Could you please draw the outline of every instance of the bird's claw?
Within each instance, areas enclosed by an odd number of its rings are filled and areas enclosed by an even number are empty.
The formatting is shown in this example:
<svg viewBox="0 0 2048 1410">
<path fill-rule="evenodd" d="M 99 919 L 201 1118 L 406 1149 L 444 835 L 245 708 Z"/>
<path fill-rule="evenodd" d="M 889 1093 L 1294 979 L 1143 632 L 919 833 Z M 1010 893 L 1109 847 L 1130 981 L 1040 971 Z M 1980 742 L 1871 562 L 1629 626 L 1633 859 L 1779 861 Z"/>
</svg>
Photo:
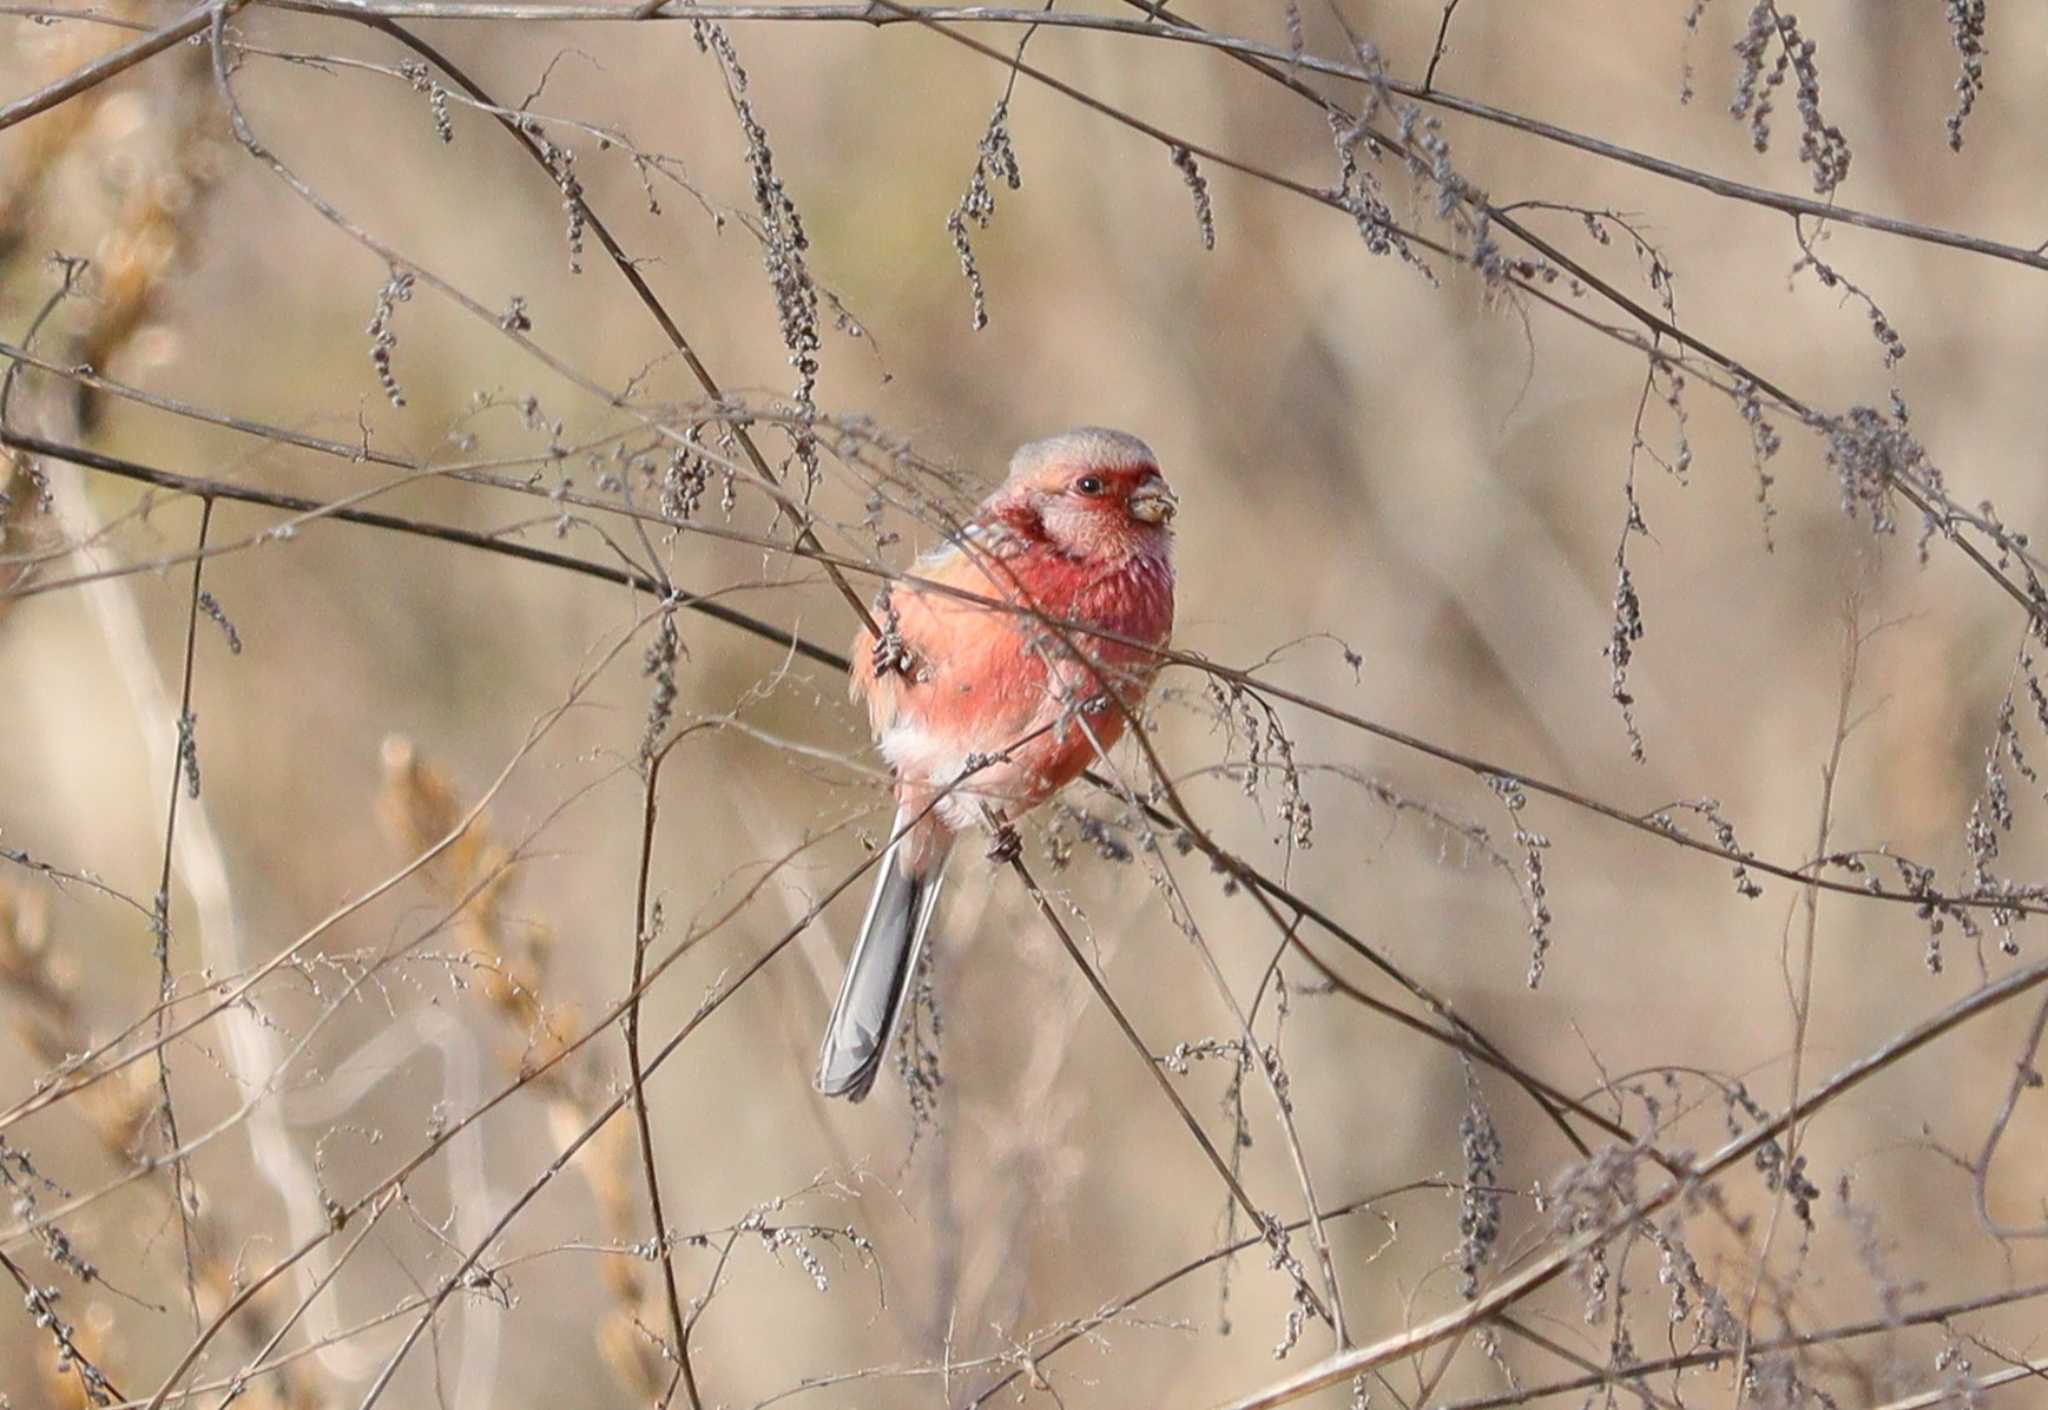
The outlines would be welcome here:
<svg viewBox="0 0 2048 1410">
<path fill-rule="evenodd" d="M 1005 821 L 999 821 L 995 825 L 991 842 L 987 855 L 990 861 L 998 865 L 1005 865 L 1015 861 L 1022 855 L 1023 846 L 1021 836 L 1013 825 Z"/>
<path fill-rule="evenodd" d="M 899 634 L 892 630 L 887 630 L 875 642 L 872 653 L 872 668 L 878 680 L 892 674 L 900 674 L 909 679 L 915 674 L 915 659 Z"/>
<path fill-rule="evenodd" d="M 871 662 L 874 675 L 878 681 L 892 674 L 900 674 L 907 680 L 914 680 L 918 673 L 918 661 L 901 633 L 901 617 L 892 598 L 885 593 L 877 598 L 876 609 L 879 614 L 879 631 L 873 644 Z"/>
</svg>

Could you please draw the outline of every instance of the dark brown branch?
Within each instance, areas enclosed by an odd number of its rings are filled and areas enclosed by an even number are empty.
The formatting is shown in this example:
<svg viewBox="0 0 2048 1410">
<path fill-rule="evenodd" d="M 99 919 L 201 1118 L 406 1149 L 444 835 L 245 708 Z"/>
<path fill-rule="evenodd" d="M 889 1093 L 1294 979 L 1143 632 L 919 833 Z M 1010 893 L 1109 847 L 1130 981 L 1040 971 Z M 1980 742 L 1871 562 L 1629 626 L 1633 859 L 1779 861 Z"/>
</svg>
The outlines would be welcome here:
<svg viewBox="0 0 2048 1410">
<path fill-rule="evenodd" d="M 665 1410 L 679 1380 L 694 1410 L 703 1405 L 691 1360 L 689 1334 L 678 1289 L 645 1091 L 645 1073 L 640 1042 L 646 956 L 653 939 L 649 903 L 652 862 L 659 807 L 658 786 L 662 765 L 684 734 L 677 734 L 647 759 L 642 804 L 641 845 L 637 872 L 629 1004 L 622 1026 L 629 1059 L 632 1101 L 653 1224 L 654 1247 L 658 1250 L 665 1296 L 677 1360 L 676 1376 L 660 1403 Z"/>
<path fill-rule="evenodd" d="M 1448 51 L 1448 36 L 1451 22 L 1461 0 L 1444 0 L 1439 27 L 1418 97 L 1433 94 L 1435 75 L 1440 64 Z"/>
<path fill-rule="evenodd" d="M 0 428 L 0 444 L 161 488 L 357 524 L 478 549 L 622 585 L 659 597 L 662 584 L 645 574 L 507 540 L 455 526 L 437 524 L 370 510 L 337 508 L 320 501 L 229 482 L 179 475 L 77 446 L 69 446 Z M 847 658 L 783 629 L 705 597 L 680 593 L 680 606 L 732 625 L 822 665 L 844 672 Z"/>
</svg>

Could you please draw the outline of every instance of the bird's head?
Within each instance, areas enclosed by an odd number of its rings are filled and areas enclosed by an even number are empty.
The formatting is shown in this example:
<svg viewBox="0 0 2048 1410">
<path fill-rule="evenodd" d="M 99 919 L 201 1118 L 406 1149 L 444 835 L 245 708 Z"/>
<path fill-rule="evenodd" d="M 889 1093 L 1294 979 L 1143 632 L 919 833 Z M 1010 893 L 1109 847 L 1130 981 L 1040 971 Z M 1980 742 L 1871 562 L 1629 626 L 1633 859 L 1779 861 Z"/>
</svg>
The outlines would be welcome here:
<svg viewBox="0 0 2048 1410">
<path fill-rule="evenodd" d="M 1021 514 L 1033 518 L 1046 539 L 1063 552 L 1085 558 L 1119 559 L 1166 552 L 1177 501 L 1158 468 L 1155 455 L 1141 439 L 1120 431 L 1089 426 L 1025 444 L 1013 457 L 1001 499 Z"/>
</svg>

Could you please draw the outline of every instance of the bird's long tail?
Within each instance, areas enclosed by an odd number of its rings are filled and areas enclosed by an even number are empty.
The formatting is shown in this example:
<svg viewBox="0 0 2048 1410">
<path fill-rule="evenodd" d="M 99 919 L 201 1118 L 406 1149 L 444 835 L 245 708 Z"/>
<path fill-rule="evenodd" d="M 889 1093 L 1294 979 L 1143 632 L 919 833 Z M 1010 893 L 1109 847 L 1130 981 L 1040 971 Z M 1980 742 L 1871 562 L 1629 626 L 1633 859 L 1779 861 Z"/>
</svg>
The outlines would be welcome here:
<svg viewBox="0 0 2048 1410">
<path fill-rule="evenodd" d="M 815 1083 L 820 1093 L 860 1101 L 869 1093 L 904 1012 L 942 884 L 951 839 L 949 834 L 935 846 L 907 834 L 914 815 L 907 809 L 896 818 L 897 839 L 882 860 L 866 916 L 825 1031 Z M 911 858 L 918 853 L 917 865 L 913 874 Z"/>
</svg>

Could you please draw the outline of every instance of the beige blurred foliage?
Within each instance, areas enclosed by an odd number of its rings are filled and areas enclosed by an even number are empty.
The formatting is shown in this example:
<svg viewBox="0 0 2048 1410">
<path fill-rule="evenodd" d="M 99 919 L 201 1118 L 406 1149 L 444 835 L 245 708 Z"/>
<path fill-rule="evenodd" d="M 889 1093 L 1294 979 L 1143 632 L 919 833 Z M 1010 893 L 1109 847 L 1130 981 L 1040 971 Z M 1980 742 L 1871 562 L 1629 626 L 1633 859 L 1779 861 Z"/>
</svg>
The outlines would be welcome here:
<svg viewBox="0 0 2048 1410">
<path fill-rule="evenodd" d="M 2014 665 L 2024 619 L 1952 546 L 1853 522 L 1814 436 L 1780 417 L 1767 524 L 1748 431 L 1727 398 L 1686 392 L 1689 473 L 1634 469 L 1646 533 L 1628 546 L 1646 629 L 1629 668 L 1648 761 L 1632 763 L 1603 652 L 1609 639 L 1642 358 L 1543 306 L 1494 295 L 1442 258 L 1434 280 L 1365 250 L 1350 219 L 1204 163 L 1216 248 L 1203 248 L 1191 193 L 1165 149 L 1024 79 L 1007 114 L 1022 188 L 997 187 L 986 228 L 969 225 L 989 326 L 970 328 L 972 301 L 946 228 L 1006 75 L 913 25 L 734 24 L 748 95 L 808 233 L 810 269 L 865 330 L 834 329 L 826 309 L 820 408 L 863 417 L 984 487 L 1030 435 L 1106 421 L 1142 433 L 1160 452 L 1181 508 L 1179 645 L 1351 712 L 1641 813 L 1709 796 L 1755 855 L 1796 863 L 1814 854 L 1848 632 L 1865 632 L 1829 847 L 1891 848 L 1962 884 L 1966 825 L 2006 693 L 2016 688 L 2022 740 L 2048 754 Z M 1257 1247 L 1042 1355 L 1047 1338 L 1247 1230 L 1224 1189 L 1011 876 L 964 856 L 953 880 L 936 966 L 944 1081 L 935 1125 L 914 1126 L 893 1074 L 858 1108 L 811 1091 L 812 1048 L 861 898 L 846 896 L 734 996 L 647 1081 L 650 1129 L 705 1404 L 750 1406 L 849 1371 L 924 1367 L 924 1375 L 831 1381 L 791 1405 L 960 1405 L 1012 1370 L 1003 1397 L 1070 1406 L 1204 1406 L 1331 1349 L 1318 1325 L 1278 1367 L 1290 1289 Z M 209 1309 L 291 1250 L 280 1202 L 304 1196 L 257 1173 L 237 1111 L 276 1103 L 322 1200 L 355 1198 L 481 1098 L 548 1068 L 409 1182 L 324 1298 L 322 1323 L 350 1333 L 258 1380 L 272 1404 L 356 1404 L 434 1284 L 630 1081 L 617 1030 L 568 1049 L 629 987 L 643 817 L 636 766 L 652 687 L 642 631 L 596 675 L 449 849 L 278 970 L 252 996 L 292 1055 L 282 1075 L 239 1072 L 204 1026 L 170 1048 Z M 1481 779 L 1300 711 L 1282 711 L 1312 813 L 1307 849 L 1289 844 L 1299 817 L 1273 780 L 1248 790 L 1244 717 L 1226 729 L 1200 676 L 1171 671 L 1157 701 L 1155 738 L 1205 825 L 1415 975 L 1530 1069 L 1575 1094 L 1636 1083 L 1663 1103 L 1668 1149 L 1711 1150 L 1729 1105 L 1701 1073 L 1787 1101 L 1804 910 L 1782 881 L 1745 899 L 1726 865 L 1539 796 L 1513 817 Z M 423 285 L 388 313 L 404 407 L 381 390 L 366 330 L 392 271 L 322 220 L 230 136 L 203 49 L 181 47 L 0 137 L 0 337 L 16 345 L 62 280 L 53 252 L 91 260 L 79 297 L 58 308 L 38 348 L 164 396 L 348 444 L 446 463 L 525 457 L 506 473 L 603 495 L 610 448 L 548 459 L 631 423 Z M 221 502 L 204 583 L 242 646 L 197 618 L 197 759 L 255 962 L 441 841 L 485 795 L 536 723 L 652 609 L 628 590 L 483 552 L 344 524 L 257 542 L 277 511 Z M 0 464 L 0 844 L 98 885 L 0 861 L 0 1103 L 26 1098 L 53 1068 L 141 1023 L 158 1001 L 147 913 L 161 867 L 168 781 L 125 682 L 180 681 L 196 506 L 96 478 L 88 494 L 107 532 L 79 555 Z M 1836 224 L 1816 250 L 1880 303 L 1909 353 L 1893 370 L 1860 303 L 1796 271 L 1789 218 L 1470 119 L 1445 116 L 1457 169 L 1501 202 L 1565 202 L 1620 213 L 1655 242 L 1681 323 L 1824 410 L 1884 404 L 1895 387 L 1958 500 L 2028 530 L 2041 520 L 2048 446 L 2048 285 L 2035 270 Z M 387 39 L 330 17 L 243 10 L 237 90 L 265 145 L 380 241 L 503 311 L 523 300 L 533 339 L 580 375 L 662 406 L 698 396 L 687 370 L 588 234 L 573 272 L 562 192 L 484 115 L 416 81 Z M 676 720 L 706 721 L 661 773 L 654 952 L 692 944 L 643 1005 L 651 1049 L 805 914 L 885 834 L 866 726 L 831 673 L 730 627 L 679 614 Z M 1984 1233 L 1955 1154 L 1974 1156 L 1996 1114 L 2026 1025 L 2021 1004 L 1911 1057 L 1830 1108 L 1801 1139 L 1814 1227 L 1780 1214 L 1765 1275 L 1757 1261 L 1778 1201 L 1752 1168 L 1682 1222 L 1702 1272 L 1756 1337 L 1884 1315 L 2048 1277 L 2048 1261 Z M 507 103 L 589 126 L 548 129 L 639 269 L 734 394 L 767 404 L 793 385 L 753 219 L 746 149 L 716 63 L 681 25 L 421 23 L 419 29 Z M 492 1244 L 386 1405 L 652 1403 L 670 1333 L 630 1106 Z M 1280 1036 L 1304 1156 L 1326 1205 L 1434 1181 L 1331 1224 L 1351 1329 L 1363 1341 L 1454 1305 L 1467 1076 L 1455 1054 L 1340 998 L 1289 961 Z M 2048 233 L 2040 181 L 2048 10 L 2001 6 L 1987 84 L 1957 155 L 1945 143 L 1957 59 L 1939 9 L 1813 0 L 1800 22 L 1855 157 L 1842 203 L 2032 248 Z M 1803 193 L 1788 90 L 1765 156 L 1726 110 L 1747 3 L 1463 0 L 1436 81 L 1447 90 L 1737 179 Z M 42 1204 L 95 1195 L 64 1230 L 115 1286 L 53 1273 L 32 1235 L 5 1251 L 65 1290 L 64 1312 L 130 1395 L 148 1395 L 193 1337 L 152 1064 L 1 1131 L 55 1187 Z M 1030 838 L 1029 858 L 1157 1053 L 1234 1036 L 1183 922 L 1198 928 L 1241 997 L 1266 971 L 1277 938 L 1264 916 L 1193 857 L 1106 860 L 1071 818 Z M 1315 185 L 1335 179 L 1328 123 L 1314 107 L 1206 50 L 1068 30 L 1041 30 L 1029 61 L 1175 133 Z M 564 506 L 436 477 L 382 491 L 369 505 L 611 563 L 657 552 L 676 582 L 841 650 L 853 623 L 813 568 L 758 548 L 687 534 L 609 542 Z M 1824 896 L 1801 1090 L 2013 963 L 1949 927 L 1939 975 L 1911 907 Z M 182 472 L 330 500 L 393 477 L 112 398 L 71 399 L 79 432 L 104 451 Z M 1551 1230 L 1528 1193 L 1576 1160 L 1514 1085 L 1476 1078 L 1504 1143 L 1502 1264 Z M 1799 1365 L 1842 1404 L 1938 1386 L 1941 1328 L 1908 1328 L 1816 1351 Z M 0 13 L 0 101 L 68 72 L 125 36 Z M 153 647 L 149 661 L 112 651 L 78 591 L 9 591 L 123 561 Z M 1284 1220 L 1304 1211 L 1265 1086 L 1244 1079 L 1252 1143 L 1237 1154 L 1253 1194 Z M 1498 1361 L 1467 1345 L 1440 1394 L 1452 1400 L 1574 1374 L 1572 1363 L 1503 1333 Z M 1442 13 L 1438 2 L 1345 4 L 1394 74 L 1418 79 Z M 0 1313 L 0 1404 L 69 1405 L 77 1380 L 25 1369 L 51 1353 L 27 1314 Z M 2039 1218 L 2043 1114 L 2027 1101 L 1988 1185 L 1992 1214 Z M 1634 1310 L 1634 1353 L 1686 1350 L 1655 1252 L 1639 1239 L 1619 1278 Z M 1598 245 L 1577 215 L 1529 209 L 1545 236 L 1653 305 L 1658 297 L 1618 224 Z M 1529 990 L 1528 909 L 1472 828 L 1518 872 L 1517 823 L 1543 836 L 1553 947 Z M 1614 1307 L 1589 1326 L 1585 1290 L 1561 1283 L 1524 1320 L 1595 1365 L 1608 1361 Z M 256 1355 L 307 1286 L 288 1283 L 202 1359 L 195 1382 L 221 1386 Z M 1979 1372 L 2038 1350 L 2038 1305 L 1983 1314 L 1964 1353 Z M 817 503 L 836 549 L 867 553 L 866 488 L 829 460 Z M 2040 875 L 2041 787 L 2012 773 L 2017 826 L 2003 839 L 2004 874 Z M 1188 6 L 1206 24 L 1288 45 L 1287 7 L 1249 0 Z M 1175 1081 L 1221 1145 L 1231 1062 L 1199 1059 Z M 188 903 L 169 917 L 186 1001 L 232 978 L 204 971 Z M 1401 222 L 1439 237 L 1434 194 L 1389 165 L 1387 193 Z M 1407 1003 L 1380 975 L 1318 935 L 1323 957 L 1377 999 Z M 1687 1377 L 1687 1403 L 1734 1404 L 1730 1364 Z M 1341 54 L 1330 11 L 1301 7 L 1308 47 Z M 787 535 L 742 483 L 730 522 Z M 1668 459 L 1674 424 L 1655 394 L 1643 438 Z M 891 519 L 899 565 L 931 528 Z M 2039 926 L 2018 932 L 2022 960 L 2041 955 Z"/>
</svg>

